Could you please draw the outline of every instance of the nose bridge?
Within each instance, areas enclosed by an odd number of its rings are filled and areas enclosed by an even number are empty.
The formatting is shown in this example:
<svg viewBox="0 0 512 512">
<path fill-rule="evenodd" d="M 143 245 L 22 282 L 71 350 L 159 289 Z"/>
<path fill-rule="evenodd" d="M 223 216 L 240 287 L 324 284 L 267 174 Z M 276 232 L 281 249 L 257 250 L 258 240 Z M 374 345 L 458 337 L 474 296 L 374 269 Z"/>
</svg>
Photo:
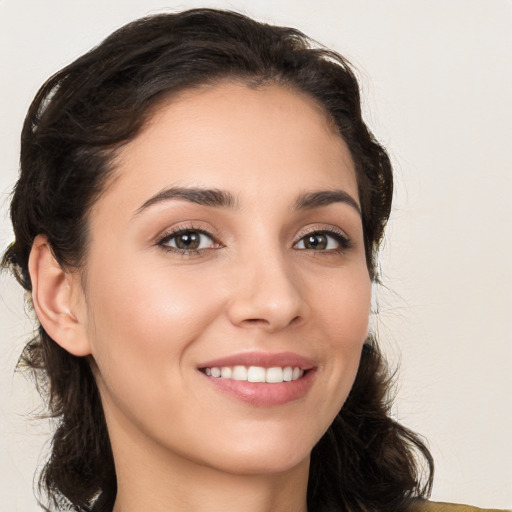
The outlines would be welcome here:
<svg viewBox="0 0 512 512">
<path fill-rule="evenodd" d="M 277 242 L 271 244 L 267 239 L 268 244 L 260 244 L 258 249 L 241 255 L 234 278 L 235 282 L 229 308 L 229 317 L 234 324 L 246 326 L 263 326 L 271 330 L 277 330 L 284 327 L 305 317 L 307 309 L 302 293 L 300 280 L 289 261 L 287 261 L 282 249 Z"/>
</svg>

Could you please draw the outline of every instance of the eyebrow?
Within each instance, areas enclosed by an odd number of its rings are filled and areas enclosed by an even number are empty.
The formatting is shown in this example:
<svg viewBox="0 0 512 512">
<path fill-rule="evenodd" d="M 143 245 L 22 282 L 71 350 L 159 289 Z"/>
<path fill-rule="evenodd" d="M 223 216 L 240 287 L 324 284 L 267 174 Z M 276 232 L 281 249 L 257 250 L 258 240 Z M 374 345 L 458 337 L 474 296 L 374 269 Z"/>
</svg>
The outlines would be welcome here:
<svg viewBox="0 0 512 512">
<path fill-rule="evenodd" d="M 171 187 L 163 190 L 150 198 L 140 207 L 136 210 L 135 215 L 139 214 L 153 205 L 158 203 L 175 199 L 179 199 L 209 207 L 223 208 L 235 208 L 237 203 L 233 195 L 226 191 L 215 189 L 194 188 L 184 187 Z"/>
<path fill-rule="evenodd" d="M 361 210 L 355 199 L 345 191 L 338 189 L 333 190 L 323 190 L 307 193 L 300 196 L 295 203 L 295 208 L 298 210 L 310 209 L 329 205 L 335 203 L 344 203 L 355 209 L 361 217 Z"/>
<path fill-rule="evenodd" d="M 234 209 L 238 208 L 238 203 L 235 197 L 229 192 L 218 189 L 210 189 L 195 187 L 170 187 L 161 191 L 147 200 L 136 210 L 135 215 L 138 215 L 155 204 L 172 200 L 183 200 L 205 206 L 219 208 L 229 208 Z M 353 197 L 343 190 L 337 189 L 332 190 L 322 190 L 310 192 L 300 195 L 295 202 L 295 210 L 306 210 L 329 205 L 335 203 L 343 203 L 352 207 L 361 215 L 360 207 Z"/>
</svg>

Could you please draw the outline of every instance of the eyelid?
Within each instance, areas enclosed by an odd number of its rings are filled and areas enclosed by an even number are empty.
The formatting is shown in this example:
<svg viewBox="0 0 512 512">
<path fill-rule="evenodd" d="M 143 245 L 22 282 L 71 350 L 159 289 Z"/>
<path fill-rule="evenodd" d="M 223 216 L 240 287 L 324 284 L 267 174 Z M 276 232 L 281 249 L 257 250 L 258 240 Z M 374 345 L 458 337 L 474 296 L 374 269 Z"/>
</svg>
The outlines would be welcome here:
<svg viewBox="0 0 512 512">
<path fill-rule="evenodd" d="M 170 228 L 166 230 L 157 237 L 154 244 L 155 245 L 167 251 L 183 254 L 199 254 L 201 251 L 210 250 L 210 248 L 194 249 L 182 249 L 166 245 L 168 241 L 186 232 L 197 232 L 210 238 L 212 242 L 218 246 L 217 249 L 224 246 L 219 242 L 218 237 L 209 230 L 205 228 L 192 223 L 187 223 Z"/>
<path fill-rule="evenodd" d="M 325 234 L 332 237 L 340 244 L 340 248 L 335 251 L 339 252 L 343 252 L 351 248 L 353 244 L 349 236 L 341 229 L 336 226 L 328 225 L 330 226 L 318 226 L 306 228 L 302 230 L 298 233 L 297 238 L 293 245 L 294 247 L 308 235 L 319 234 Z M 314 251 L 317 252 L 332 252 L 332 250 L 325 250 L 323 251 Z M 309 249 L 301 249 L 305 251 Z"/>
</svg>

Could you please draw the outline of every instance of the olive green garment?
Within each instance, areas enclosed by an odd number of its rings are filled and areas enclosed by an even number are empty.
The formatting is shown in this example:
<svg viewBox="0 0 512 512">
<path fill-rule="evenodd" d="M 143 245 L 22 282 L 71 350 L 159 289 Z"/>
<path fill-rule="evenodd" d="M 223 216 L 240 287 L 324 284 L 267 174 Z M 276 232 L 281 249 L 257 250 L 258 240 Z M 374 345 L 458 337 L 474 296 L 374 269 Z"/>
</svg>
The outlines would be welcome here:
<svg viewBox="0 0 512 512">
<path fill-rule="evenodd" d="M 419 500 L 415 500 L 411 505 L 410 512 L 512 512 L 511 508 L 507 510 L 502 510 L 486 508 L 479 508 L 462 504 L 456 504 L 440 502 L 436 502 Z"/>
</svg>

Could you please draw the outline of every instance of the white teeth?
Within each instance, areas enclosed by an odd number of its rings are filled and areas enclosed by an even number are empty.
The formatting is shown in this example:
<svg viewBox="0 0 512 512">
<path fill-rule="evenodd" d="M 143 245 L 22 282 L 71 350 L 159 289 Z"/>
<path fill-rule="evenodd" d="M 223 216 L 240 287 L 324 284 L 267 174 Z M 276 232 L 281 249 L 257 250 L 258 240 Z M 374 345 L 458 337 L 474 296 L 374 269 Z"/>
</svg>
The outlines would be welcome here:
<svg viewBox="0 0 512 512">
<path fill-rule="evenodd" d="M 265 378 L 266 382 L 271 383 L 276 383 L 283 382 L 284 378 L 283 377 L 283 369 L 280 367 L 273 367 L 267 369 Z"/>
<path fill-rule="evenodd" d="M 250 382 L 265 382 L 266 371 L 265 369 L 261 367 L 252 366 L 248 368 L 247 376 L 247 380 Z"/>
<path fill-rule="evenodd" d="M 224 378 L 231 378 L 232 374 L 232 369 L 229 367 L 223 367 L 221 370 L 221 377 Z"/>
<path fill-rule="evenodd" d="M 247 380 L 247 369 L 243 366 L 236 366 L 234 367 L 233 368 L 232 375 L 231 379 L 245 381 Z"/>
<path fill-rule="evenodd" d="M 233 367 L 213 367 L 204 369 L 204 374 L 217 378 L 221 378 L 253 382 L 279 383 L 293 381 L 297 380 L 304 375 L 304 371 L 298 367 L 275 367 L 267 368 L 255 366 L 248 367 L 238 365 Z"/>
</svg>

